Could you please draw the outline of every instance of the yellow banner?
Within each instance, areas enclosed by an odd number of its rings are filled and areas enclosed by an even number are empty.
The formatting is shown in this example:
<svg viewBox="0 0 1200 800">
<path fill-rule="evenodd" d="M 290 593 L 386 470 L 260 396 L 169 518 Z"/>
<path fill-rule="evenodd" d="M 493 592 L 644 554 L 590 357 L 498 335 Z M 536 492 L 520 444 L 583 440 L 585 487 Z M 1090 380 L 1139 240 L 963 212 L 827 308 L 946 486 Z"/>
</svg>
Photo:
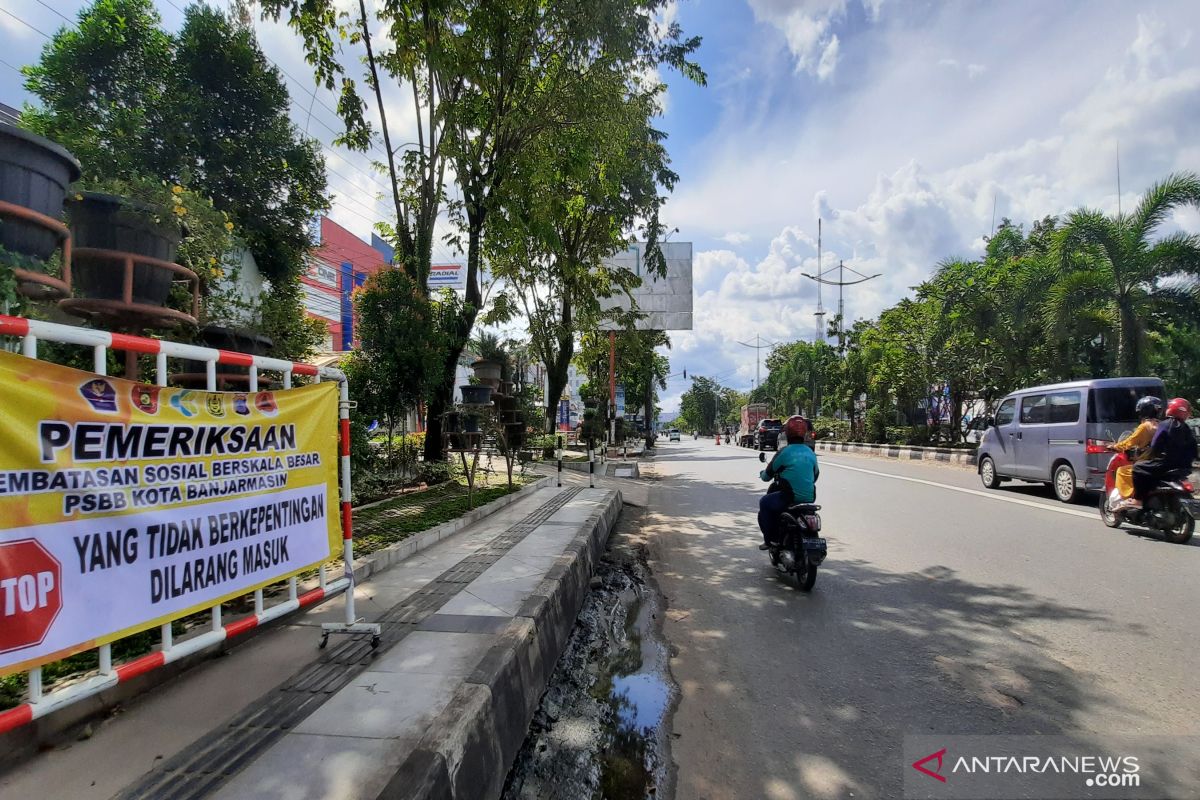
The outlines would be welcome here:
<svg viewBox="0 0 1200 800">
<path fill-rule="evenodd" d="M 292 390 L 224 393 L 165 388 L 96 375 L 0 351 L 0 675 L 42 664 L 208 608 L 323 562 L 341 547 L 338 485 L 338 384 L 322 383 Z"/>
</svg>

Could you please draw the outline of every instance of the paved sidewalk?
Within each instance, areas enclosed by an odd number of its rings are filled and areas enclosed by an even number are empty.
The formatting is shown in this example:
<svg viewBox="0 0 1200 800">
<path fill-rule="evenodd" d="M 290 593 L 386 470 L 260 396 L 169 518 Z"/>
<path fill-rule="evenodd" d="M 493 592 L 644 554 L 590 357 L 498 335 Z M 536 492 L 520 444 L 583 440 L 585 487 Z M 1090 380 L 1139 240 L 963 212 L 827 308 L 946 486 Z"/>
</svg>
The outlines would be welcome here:
<svg viewBox="0 0 1200 800">
<path fill-rule="evenodd" d="M 132 702 L 124 712 L 98 724 L 92 738 L 42 753 L 0 778 L 0 795 L 7 797 L 302 797 L 375 798 L 423 745 L 454 723 L 439 718 L 495 655 L 498 645 L 511 643 L 515 623 L 537 628 L 526 616 L 538 594 L 551 596 L 566 573 L 563 563 L 581 541 L 606 536 L 620 502 L 616 492 L 567 486 L 545 487 L 356 586 L 357 611 L 363 618 L 383 624 L 383 645 L 372 653 L 367 637 L 333 637 L 326 651 L 317 651 L 320 622 L 343 619 L 345 602 L 338 598 L 300 614 L 233 649 L 225 657 L 199 665 L 172 682 Z M 531 714 L 542 686 L 521 687 L 536 694 L 526 701 Z M 494 758 L 482 767 L 494 772 L 499 767 Z M 457 709 L 455 717 L 470 717 L 470 709 Z"/>
</svg>

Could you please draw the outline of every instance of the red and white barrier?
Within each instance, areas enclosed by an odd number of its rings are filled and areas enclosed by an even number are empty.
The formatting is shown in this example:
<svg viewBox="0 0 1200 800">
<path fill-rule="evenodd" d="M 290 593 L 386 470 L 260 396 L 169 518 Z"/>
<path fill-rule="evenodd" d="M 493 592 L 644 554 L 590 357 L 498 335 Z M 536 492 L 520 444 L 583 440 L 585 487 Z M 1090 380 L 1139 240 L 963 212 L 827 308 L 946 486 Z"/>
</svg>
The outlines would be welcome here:
<svg viewBox="0 0 1200 800">
<path fill-rule="evenodd" d="M 211 630 L 175 644 L 170 623 L 162 624 L 160 649 L 114 668 L 109 644 L 98 647 L 99 674 L 50 693 L 43 693 L 41 667 L 28 670 L 28 702 L 0 713 L 0 735 L 6 732 L 165 665 L 211 647 L 306 606 L 310 606 L 342 592 L 347 592 L 345 623 L 324 623 L 321 647 L 331 633 L 371 634 L 377 645 L 381 626 L 359 622 L 354 609 L 353 570 L 349 417 L 350 403 L 346 376 L 339 369 L 242 353 L 10 316 L 0 314 L 0 335 L 22 337 L 22 355 L 36 360 L 39 340 L 93 347 L 94 373 L 106 375 L 108 349 L 156 356 L 156 385 L 166 386 L 168 380 L 167 361 L 169 357 L 206 362 L 207 390 L 216 391 L 216 364 L 223 364 L 249 368 L 249 391 L 257 391 L 260 371 L 280 373 L 285 390 L 292 387 L 292 375 L 304 375 L 339 382 L 339 406 L 341 473 L 341 496 L 345 576 L 328 582 L 324 565 L 319 570 L 319 587 L 299 595 L 296 577 L 288 579 L 288 600 L 266 608 L 261 588 L 254 593 L 255 612 L 230 623 L 223 622 L 220 604 L 211 608 Z"/>
</svg>

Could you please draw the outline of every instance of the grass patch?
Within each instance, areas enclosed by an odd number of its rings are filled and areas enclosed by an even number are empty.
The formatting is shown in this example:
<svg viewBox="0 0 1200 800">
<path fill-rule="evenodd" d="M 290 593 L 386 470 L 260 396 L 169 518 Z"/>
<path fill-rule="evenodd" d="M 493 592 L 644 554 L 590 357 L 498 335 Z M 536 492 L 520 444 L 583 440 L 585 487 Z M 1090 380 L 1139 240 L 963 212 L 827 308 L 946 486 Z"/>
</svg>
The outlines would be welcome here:
<svg viewBox="0 0 1200 800">
<path fill-rule="evenodd" d="M 451 481 L 420 492 L 411 493 L 356 512 L 354 516 L 354 547 L 356 556 L 369 554 L 423 531 L 463 516 L 468 510 L 468 489 L 464 482 Z M 476 508 L 510 493 L 505 481 L 494 485 L 476 486 L 473 506 Z M 520 488 L 522 482 L 514 474 L 514 491 Z"/>
</svg>

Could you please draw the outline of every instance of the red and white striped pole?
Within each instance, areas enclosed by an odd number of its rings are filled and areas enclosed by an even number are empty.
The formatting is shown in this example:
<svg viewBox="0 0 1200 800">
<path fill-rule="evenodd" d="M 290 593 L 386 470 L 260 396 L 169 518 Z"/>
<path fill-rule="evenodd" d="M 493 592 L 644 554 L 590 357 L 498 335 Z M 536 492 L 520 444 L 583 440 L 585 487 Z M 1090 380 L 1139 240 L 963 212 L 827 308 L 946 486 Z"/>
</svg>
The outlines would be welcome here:
<svg viewBox="0 0 1200 800">
<path fill-rule="evenodd" d="M 325 647 L 330 634 L 338 633 L 353 634 L 371 634 L 373 647 L 379 646 L 381 627 L 378 623 L 360 622 L 355 611 L 355 584 L 351 495 L 350 444 L 350 426 L 349 411 L 351 407 L 347 380 L 342 380 L 339 385 L 339 412 L 341 479 L 340 484 L 343 545 L 344 575 L 349 584 L 345 596 L 345 623 L 323 623 L 320 647 Z"/>
</svg>

